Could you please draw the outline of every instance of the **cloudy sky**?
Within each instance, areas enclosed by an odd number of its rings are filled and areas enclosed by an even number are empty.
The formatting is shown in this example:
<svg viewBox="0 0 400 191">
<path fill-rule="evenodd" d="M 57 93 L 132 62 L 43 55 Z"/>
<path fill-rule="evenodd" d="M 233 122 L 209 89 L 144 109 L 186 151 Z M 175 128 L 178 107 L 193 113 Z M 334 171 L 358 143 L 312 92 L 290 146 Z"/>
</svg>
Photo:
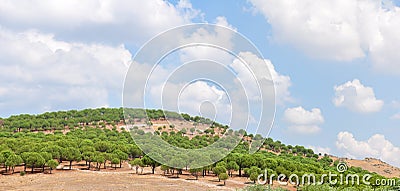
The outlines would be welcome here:
<svg viewBox="0 0 400 191">
<path fill-rule="evenodd" d="M 313 148 L 317 151 L 355 158 L 375 157 L 400 167 L 400 140 L 398 136 L 400 129 L 400 89 L 396 88 L 400 78 L 400 35 L 400 3 L 396 0 L 304 0 L 300 1 L 282 0 L 261 0 L 237 1 L 223 0 L 211 3 L 184 0 L 178 1 L 142 1 L 136 0 L 126 1 L 104 0 L 35 1 L 23 0 L 18 1 L 0 0 L 0 117 L 7 117 L 14 114 L 31 113 L 92 107 L 122 107 L 122 91 L 125 76 L 134 56 L 143 44 L 156 35 L 170 28 L 192 23 L 210 23 L 228 27 L 242 34 L 255 44 L 264 57 L 260 58 L 251 53 L 240 53 L 251 62 L 258 63 L 263 59 L 275 84 L 277 105 L 274 127 L 270 136 L 287 144 L 298 144 Z M 205 100 L 216 104 L 220 111 L 227 111 L 228 98 L 219 87 L 198 81 L 181 93 L 183 107 L 191 113 L 190 106 Z M 240 72 L 240 66 L 235 59 L 207 50 L 191 48 L 172 56 L 171 60 L 189 61 L 194 58 L 215 58 Z M 229 36 L 204 33 L 199 35 L 230 45 Z M 159 76 L 168 76 L 170 69 L 167 63 L 158 69 Z M 138 65 L 138 75 L 141 68 L 150 67 L 140 63 L 132 63 Z M 157 88 L 148 91 L 158 92 Z M 211 109 L 205 104 L 205 110 Z M 155 77 L 154 81 L 161 80 Z"/>
</svg>

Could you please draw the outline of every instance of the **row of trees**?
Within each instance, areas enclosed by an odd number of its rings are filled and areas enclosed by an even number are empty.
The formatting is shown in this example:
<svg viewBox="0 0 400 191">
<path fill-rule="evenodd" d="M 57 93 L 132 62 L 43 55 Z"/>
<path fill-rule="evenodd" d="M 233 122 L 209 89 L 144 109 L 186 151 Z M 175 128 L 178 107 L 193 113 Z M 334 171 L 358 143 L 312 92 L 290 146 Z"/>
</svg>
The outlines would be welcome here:
<svg viewBox="0 0 400 191">
<path fill-rule="evenodd" d="M 105 169 L 107 162 L 113 164 L 114 168 L 121 167 L 123 161 L 143 155 L 140 149 L 134 144 L 132 139 L 128 132 L 119 133 L 118 131 L 114 130 L 90 128 L 83 129 L 78 129 L 72 130 L 66 134 L 51 134 L 24 132 L 13 133 L 11 132 L 0 132 L 0 164 L 4 167 L 6 172 L 9 170 L 13 171 L 15 166 L 24 165 L 24 172 L 29 167 L 33 173 L 35 168 L 40 168 L 43 172 L 47 166 L 50 170 L 54 168 L 60 163 L 64 161 L 68 161 L 70 170 L 73 162 L 85 161 L 88 169 L 93 168 L 100 170 L 101 166 Z"/>
<path fill-rule="evenodd" d="M 103 126 L 107 123 L 112 125 L 116 125 L 123 121 L 124 117 L 122 108 L 100 108 L 98 109 L 87 109 L 79 111 L 75 110 L 65 111 L 51 112 L 47 112 L 42 114 L 36 115 L 31 115 L 25 114 L 12 116 L 8 118 L 0 120 L 0 127 L 15 131 L 28 131 L 51 130 L 55 130 L 53 129 L 61 130 L 67 127 L 71 128 L 80 126 L 95 125 L 99 125 Z"/>
<path fill-rule="evenodd" d="M 134 124 L 136 119 L 158 120 L 161 119 L 180 119 L 193 122 L 194 126 L 199 123 L 208 124 L 214 127 L 225 128 L 228 127 L 199 116 L 192 117 L 187 114 L 180 114 L 175 112 L 159 110 L 144 109 L 112 108 L 100 108 L 96 109 L 75 110 L 52 112 L 48 112 L 37 115 L 31 115 L 27 114 L 15 115 L 5 119 L 0 119 L 0 127 L 17 131 L 30 131 L 53 130 L 61 130 L 67 127 L 70 128 L 89 125 L 94 126 L 98 125 L 99 126 L 111 125 L 115 126 L 122 122 L 126 119 L 129 123 Z"/>
</svg>

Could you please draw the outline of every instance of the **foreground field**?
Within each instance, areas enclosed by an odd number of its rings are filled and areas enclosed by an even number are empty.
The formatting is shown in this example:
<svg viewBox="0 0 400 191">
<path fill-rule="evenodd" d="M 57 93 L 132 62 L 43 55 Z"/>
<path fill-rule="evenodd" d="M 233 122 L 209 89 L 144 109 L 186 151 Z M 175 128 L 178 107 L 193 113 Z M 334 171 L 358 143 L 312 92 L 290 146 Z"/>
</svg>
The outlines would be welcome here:
<svg viewBox="0 0 400 191">
<path fill-rule="evenodd" d="M 102 171 L 84 170 L 83 162 L 80 163 L 74 163 L 73 170 L 53 170 L 53 174 L 45 173 L 37 173 L 31 174 L 29 173 L 24 176 L 20 176 L 19 173 L 4 175 L 0 175 L 0 190 L 35 190 L 53 191 L 64 190 L 68 191 L 107 190 L 140 190 L 153 191 L 164 190 L 168 191 L 187 190 L 196 190 L 200 191 L 211 190 L 240 190 L 246 186 L 253 185 L 249 179 L 244 177 L 235 177 L 227 180 L 224 187 L 223 182 L 219 182 L 216 176 L 210 175 L 202 177 L 197 180 L 191 175 L 185 172 L 177 178 L 175 175 L 162 175 L 162 171 L 157 167 L 156 174 L 151 174 L 151 169 L 147 167 L 143 169 L 143 174 L 136 174 L 131 168 L 128 163 L 123 163 L 122 168 L 113 169 L 113 168 L 102 169 Z M 285 186 L 284 188 L 288 190 L 295 190 L 295 187 Z M 22 167 L 19 167 L 17 172 L 22 171 Z M 62 164 L 67 165 L 67 163 Z"/>
<path fill-rule="evenodd" d="M 39 190 L 44 191 L 65 190 L 72 191 L 103 190 L 140 190 L 153 191 L 164 190 L 168 191 L 185 190 L 239 190 L 247 185 L 242 182 L 239 178 L 226 181 L 226 186 L 224 186 L 213 177 L 209 177 L 201 180 L 195 180 L 183 175 L 181 178 L 176 178 L 158 175 L 153 175 L 149 174 L 143 175 L 138 175 L 128 171 L 120 172 L 107 172 L 81 171 L 73 170 L 71 171 L 59 171 L 53 174 L 46 174 L 40 173 L 32 174 L 28 174 L 24 176 L 14 175 L 6 175 L 0 176 L 0 190 Z M 293 190 L 293 189 L 287 187 L 286 189 Z"/>
<path fill-rule="evenodd" d="M 24 176 L 1 176 L 0 190 L 71 190 L 75 191 L 98 190 L 150 190 L 148 191 L 157 190 L 225 190 L 235 190 L 235 188 L 219 186 L 212 182 L 208 183 L 193 180 L 177 179 L 169 178 L 158 175 L 133 175 L 132 172 L 124 172 L 118 173 L 102 172 L 67 171 L 63 172 L 58 172 L 54 174 L 31 174 Z"/>
</svg>

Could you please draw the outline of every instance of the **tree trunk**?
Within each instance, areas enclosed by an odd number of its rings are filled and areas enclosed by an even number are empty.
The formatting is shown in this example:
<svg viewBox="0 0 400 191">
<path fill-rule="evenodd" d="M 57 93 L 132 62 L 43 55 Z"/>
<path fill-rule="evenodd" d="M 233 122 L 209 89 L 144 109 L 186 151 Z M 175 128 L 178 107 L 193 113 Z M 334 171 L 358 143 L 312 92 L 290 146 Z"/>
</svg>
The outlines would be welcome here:
<svg viewBox="0 0 400 191">
<path fill-rule="evenodd" d="M 5 166 L 6 174 L 8 171 L 8 169 L 6 165 Z"/>
<path fill-rule="evenodd" d="M 152 174 L 156 173 L 155 172 L 155 165 L 152 165 Z"/>
<path fill-rule="evenodd" d="M 26 164 L 24 162 L 24 172 L 26 172 Z"/>
<path fill-rule="evenodd" d="M 243 169 L 239 168 L 239 177 L 241 177 L 241 170 Z"/>
<path fill-rule="evenodd" d="M 122 168 L 122 159 L 120 162 L 120 167 L 118 168 Z"/>
<path fill-rule="evenodd" d="M 224 179 L 224 187 L 226 185 L 226 181 Z"/>
<path fill-rule="evenodd" d="M 50 174 L 52 174 L 52 168 L 50 166 Z"/>
<path fill-rule="evenodd" d="M 34 169 L 34 163 L 31 167 L 31 173 L 33 173 Z"/>
<path fill-rule="evenodd" d="M 71 159 L 70 163 L 69 167 L 70 165 L 70 171 L 72 168 L 72 161 Z"/>
</svg>

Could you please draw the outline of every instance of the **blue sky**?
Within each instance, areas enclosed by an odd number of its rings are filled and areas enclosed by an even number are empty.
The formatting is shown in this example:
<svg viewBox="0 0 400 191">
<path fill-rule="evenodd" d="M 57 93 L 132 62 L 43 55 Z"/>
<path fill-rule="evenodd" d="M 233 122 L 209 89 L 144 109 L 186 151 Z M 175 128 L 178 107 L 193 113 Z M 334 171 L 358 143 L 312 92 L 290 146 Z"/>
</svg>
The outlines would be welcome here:
<svg viewBox="0 0 400 191">
<path fill-rule="evenodd" d="M 131 60 L 141 46 L 155 35 L 173 27 L 193 23 L 214 23 L 233 28 L 254 43 L 267 61 L 273 65 L 282 88 L 278 94 L 282 100 L 277 106 L 275 121 L 271 137 L 288 144 L 298 144 L 313 147 L 316 151 L 357 158 L 372 156 L 400 167 L 400 141 L 397 137 L 400 126 L 400 91 L 396 85 L 400 78 L 400 57 L 396 52 L 400 47 L 400 39 L 395 31 L 400 31 L 400 14 L 399 1 L 350 0 L 346 1 L 314 1 L 308 0 L 295 2 L 284 0 L 216 1 L 211 3 L 197 0 L 189 1 L 127 1 L 113 2 L 92 0 L 82 3 L 78 0 L 54 3 L 43 1 L 38 2 L 22 1 L 16 2 L 0 1 L 0 68 L 3 72 L 0 83 L 0 116 L 5 117 L 15 114 L 95 107 L 120 107 L 122 103 L 121 95 L 124 78 Z M 209 93 L 213 95 L 220 93 L 215 89 Z M 198 88 L 207 87 L 198 84 Z"/>
</svg>

